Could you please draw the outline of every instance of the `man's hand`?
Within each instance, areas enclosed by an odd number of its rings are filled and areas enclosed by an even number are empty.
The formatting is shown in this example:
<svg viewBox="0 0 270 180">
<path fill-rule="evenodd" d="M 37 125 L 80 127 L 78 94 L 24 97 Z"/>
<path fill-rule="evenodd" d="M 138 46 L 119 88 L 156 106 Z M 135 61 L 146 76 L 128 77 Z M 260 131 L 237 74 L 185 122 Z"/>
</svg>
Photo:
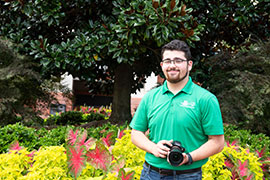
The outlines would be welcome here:
<svg viewBox="0 0 270 180">
<path fill-rule="evenodd" d="M 152 153 L 153 155 L 160 158 L 166 158 L 168 153 L 170 149 L 170 147 L 169 149 L 166 145 L 170 146 L 171 148 L 172 144 L 170 144 L 174 141 L 172 140 L 168 141 L 166 140 L 162 140 L 158 142 L 155 146 L 154 148 L 153 146 Z"/>
<path fill-rule="evenodd" d="M 182 163 L 181 163 L 177 166 L 180 166 L 187 163 L 188 162 L 188 158 L 189 158 L 187 154 L 186 153 L 182 153 L 183 157 L 183 159 Z"/>
</svg>

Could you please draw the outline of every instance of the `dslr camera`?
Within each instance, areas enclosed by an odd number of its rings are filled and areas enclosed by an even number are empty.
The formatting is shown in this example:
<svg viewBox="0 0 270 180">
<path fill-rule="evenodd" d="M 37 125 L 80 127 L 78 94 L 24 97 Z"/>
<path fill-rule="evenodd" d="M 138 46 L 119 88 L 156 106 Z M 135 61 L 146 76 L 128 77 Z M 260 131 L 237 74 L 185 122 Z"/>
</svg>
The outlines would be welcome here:
<svg viewBox="0 0 270 180">
<path fill-rule="evenodd" d="M 184 146 L 183 148 L 180 142 L 178 141 L 174 141 L 173 140 L 171 148 L 169 145 L 165 144 L 163 144 L 167 147 L 171 149 L 170 150 L 167 156 L 167 161 L 173 166 L 178 166 L 183 160 L 183 154 L 182 154 L 185 150 Z"/>
</svg>

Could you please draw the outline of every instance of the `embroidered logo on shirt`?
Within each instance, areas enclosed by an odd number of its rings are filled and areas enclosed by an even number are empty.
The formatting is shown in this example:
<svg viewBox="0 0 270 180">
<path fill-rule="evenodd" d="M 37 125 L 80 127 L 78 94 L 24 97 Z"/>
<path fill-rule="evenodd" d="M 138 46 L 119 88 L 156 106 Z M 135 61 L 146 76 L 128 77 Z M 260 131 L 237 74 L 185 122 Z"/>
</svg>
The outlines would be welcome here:
<svg viewBox="0 0 270 180">
<path fill-rule="evenodd" d="M 181 104 L 180 106 L 188 108 L 194 109 L 195 105 L 195 102 L 189 102 L 186 100 L 184 100 Z"/>
</svg>

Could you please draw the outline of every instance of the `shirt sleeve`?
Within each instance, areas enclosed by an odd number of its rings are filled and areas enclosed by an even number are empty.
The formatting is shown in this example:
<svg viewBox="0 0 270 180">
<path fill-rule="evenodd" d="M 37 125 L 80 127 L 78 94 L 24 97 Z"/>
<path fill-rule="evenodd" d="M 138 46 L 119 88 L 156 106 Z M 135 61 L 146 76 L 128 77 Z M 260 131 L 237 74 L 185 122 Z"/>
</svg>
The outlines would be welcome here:
<svg viewBox="0 0 270 180">
<path fill-rule="evenodd" d="M 147 105 L 146 100 L 147 102 L 147 98 L 145 95 L 141 101 L 130 124 L 130 127 L 136 130 L 144 132 L 147 131 L 148 127 L 147 109 Z"/>
<path fill-rule="evenodd" d="M 206 99 L 204 100 L 207 101 L 203 103 L 202 112 L 202 124 L 204 131 L 205 134 L 208 135 L 220 135 L 224 134 L 223 124 L 222 117 L 219 104 L 217 99 L 213 94 L 213 96 Z"/>
</svg>

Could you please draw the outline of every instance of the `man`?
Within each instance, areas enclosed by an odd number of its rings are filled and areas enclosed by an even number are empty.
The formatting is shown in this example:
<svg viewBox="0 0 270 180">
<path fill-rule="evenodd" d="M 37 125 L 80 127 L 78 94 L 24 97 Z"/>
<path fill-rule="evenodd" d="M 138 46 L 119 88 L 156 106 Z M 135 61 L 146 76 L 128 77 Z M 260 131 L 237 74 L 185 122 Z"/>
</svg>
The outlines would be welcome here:
<svg viewBox="0 0 270 180">
<path fill-rule="evenodd" d="M 201 166 L 207 162 L 208 157 L 222 151 L 224 144 L 224 136 L 222 119 L 218 101 L 214 95 L 208 91 L 193 83 L 189 74 L 192 68 L 193 63 L 191 59 L 190 49 L 184 41 L 174 40 L 162 47 L 161 56 L 162 56 L 161 67 L 166 79 L 163 85 L 150 91 L 143 97 L 130 125 L 132 127 L 131 138 L 133 143 L 138 147 L 146 151 L 145 161 L 141 175 L 141 180 L 160 179 L 173 179 L 194 180 L 202 179 L 202 175 Z M 170 150 L 172 146 L 173 141 L 179 141 L 184 149 L 182 155 L 182 162 L 175 165 L 168 159 Z M 149 137 L 145 133 L 149 128 Z"/>
</svg>

